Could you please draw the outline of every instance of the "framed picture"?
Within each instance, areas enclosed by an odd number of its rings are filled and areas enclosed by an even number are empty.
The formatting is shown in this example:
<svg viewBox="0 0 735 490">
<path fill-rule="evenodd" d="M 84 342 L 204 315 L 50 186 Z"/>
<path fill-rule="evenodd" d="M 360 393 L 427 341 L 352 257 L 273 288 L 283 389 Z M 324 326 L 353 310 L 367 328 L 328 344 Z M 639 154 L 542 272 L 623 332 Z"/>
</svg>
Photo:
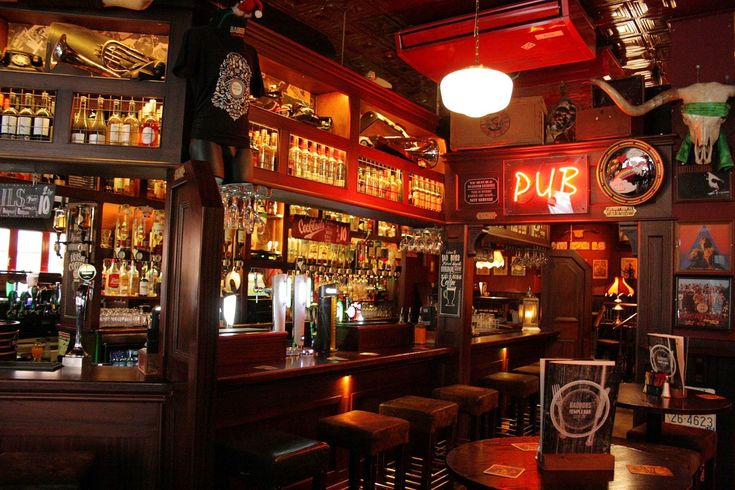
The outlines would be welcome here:
<svg viewBox="0 0 735 490">
<path fill-rule="evenodd" d="M 501 267 L 497 267 L 492 269 L 494 277 L 495 276 L 507 276 L 508 274 L 508 266 L 510 261 L 510 257 L 506 256 L 505 258 L 504 256 L 504 265 Z"/>
<path fill-rule="evenodd" d="M 602 259 L 594 259 L 592 262 L 593 279 L 608 279 L 608 260 Z"/>
<path fill-rule="evenodd" d="M 714 171 L 711 165 L 675 165 L 675 198 L 677 202 L 696 201 L 707 201 L 732 200 L 732 172 L 723 170 Z"/>
<path fill-rule="evenodd" d="M 638 259 L 633 257 L 622 257 L 621 260 L 621 274 L 625 279 L 632 280 L 637 280 L 638 276 Z"/>
<path fill-rule="evenodd" d="M 724 223 L 676 223 L 676 263 L 678 271 L 716 273 L 730 272 L 732 268 L 732 226 L 730 222 Z"/>
<path fill-rule="evenodd" d="M 642 141 L 633 139 L 625 139 L 609 147 L 599 160 L 597 167 L 597 182 L 603 193 L 616 203 L 624 205 L 635 205 L 644 203 L 654 196 L 662 184 L 664 176 L 664 168 L 662 160 L 658 152 L 650 145 Z"/>
<path fill-rule="evenodd" d="M 511 262 L 510 271 L 511 269 L 511 276 L 526 276 L 526 266 L 522 262 L 522 258 L 517 256 L 513 256 Z"/>
<path fill-rule="evenodd" d="M 730 315 L 731 279 L 726 277 L 678 276 L 676 280 L 676 299 L 675 326 L 686 328 L 701 328 L 729 330 L 731 328 Z"/>
</svg>

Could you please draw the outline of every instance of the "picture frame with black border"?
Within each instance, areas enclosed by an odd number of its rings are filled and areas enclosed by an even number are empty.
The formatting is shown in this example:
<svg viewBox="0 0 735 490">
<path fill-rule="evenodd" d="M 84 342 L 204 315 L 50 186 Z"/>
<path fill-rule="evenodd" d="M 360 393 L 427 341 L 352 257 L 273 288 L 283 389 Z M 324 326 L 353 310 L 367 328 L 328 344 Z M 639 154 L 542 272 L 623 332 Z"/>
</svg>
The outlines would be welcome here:
<svg viewBox="0 0 735 490">
<path fill-rule="evenodd" d="M 674 327 L 679 328 L 688 328 L 714 330 L 732 330 L 730 309 L 732 281 L 731 277 L 695 276 L 688 275 L 675 277 L 675 296 Z"/>
<path fill-rule="evenodd" d="M 733 197 L 732 182 L 732 172 L 723 170 L 714 171 L 711 165 L 676 165 L 674 180 L 674 201 L 679 202 L 702 201 L 731 201 Z"/>
</svg>

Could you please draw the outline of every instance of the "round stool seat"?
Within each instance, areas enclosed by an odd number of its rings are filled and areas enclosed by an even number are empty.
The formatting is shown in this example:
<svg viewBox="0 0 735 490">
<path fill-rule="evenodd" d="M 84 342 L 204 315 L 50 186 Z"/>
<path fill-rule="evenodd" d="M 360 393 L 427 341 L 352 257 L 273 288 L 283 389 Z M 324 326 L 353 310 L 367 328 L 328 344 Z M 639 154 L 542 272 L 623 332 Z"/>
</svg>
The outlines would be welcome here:
<svg viewBox="0 0 735 490">
<path fill-rule="evenodd" d="M 526 374 L 503 372 L 497 372 L 481 378 L 483 386 L 495 389 L 508 396 L 520 398 L 527 398 L 539 392 L 539 377 Z"/>
<path fill-rule="evenodd" d="M 408 420 L 412 430 L 425 433 L 433 432 L 452 425 L 456 423 L 459 407 L 456 402 L 409 395 L 381 403 L 379 409 L 381 414 Z"/>
<path fill-rule="evenodd" d="M 530 375 L 538 377 L 540 376 L 540 364 L 538 363 L 531 364 L 522 366 L 513 369 L 513 373 Z"/>
<path fill-rule="evenodd" d="M 317 428 L 319 436 L 334 445 L 369 454 L 374 455 L 409 442 L 409 423 L 404 419 L 358 410 L 347 412 L 323 418 L 318 421 Z"/>
<path fill-rule="evenodd" d="M 218 456 L 223 467 L 235 469 L 260 485 L 275 488 L 298 482 L 319 475 L 325 475 L 328 469 L 330 449 L 327 443 L 279 431 L 251 431 L 246 434 L 232 434 L 220 443 Z"/>
<path fill-rule="evenodd" d="M 432 396 L 439 399 L 453 402 L 458 404 L 460 411 L 475 416 L 479 416 L 489 411 L 496 409 L 498 404 L 498 394 L 497 390 L 461 384 L 454 384 L 434 389 L 432 392 Z"/>
</svg>

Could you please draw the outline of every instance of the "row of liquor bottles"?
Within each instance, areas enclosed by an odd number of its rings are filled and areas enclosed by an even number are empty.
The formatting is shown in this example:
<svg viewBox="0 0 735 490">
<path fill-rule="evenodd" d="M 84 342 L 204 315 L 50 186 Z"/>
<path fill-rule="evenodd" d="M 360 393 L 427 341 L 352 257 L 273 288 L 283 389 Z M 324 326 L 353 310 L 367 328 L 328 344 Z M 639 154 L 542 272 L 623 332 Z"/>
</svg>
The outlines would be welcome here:
<svg viewBox="0 0 735 490">
<path fill-rule="evenodd" d="M 101 178 L 98 186 L 97 178 L 90 176 L 69 176 L 58 174 L 38 174 L 14 172 L 0 172 L 0 176 L 21 180 L 33 181 L 35 176 L 35 182 L 78 188 L 105 191 L 103 192 L 132 196 L 139 196 L 141 181 L 137 179 L 125 178 Z M 145 183 L 145 195 L 146 199 L 164 200 L 167 192 L 167 184 L 165 180 L 159 179 L 147 179 Z"/>
<path fill-rule="evenodd" d="M 276 171 L 277 167 L 278 143 L 278 131 L 255 124 L 251 123 L 249 127 L 249 134 L 252 162 L 255 167 L 272 171 Z"/>
<path fill-rule="evenodd" d="M 38 94 L 34 91 L 21 90 L 18 94 L 12 88 L 7 90 L 0 90 L 0 106 L 2 110 L 0 117 L 0 138 L 5 139 L 44 141 L 50 141 L 52 137 L 55 108 L 55 95 L 51 95 L 45 91 Z"/>
<path fill-rule="evenodd" d="M 289 175 L 338 187 L 345 187 L 346 181 L 346 166 L 345 162 L 346 152 L 299 137 L 291 135 L 288 156 L 288 171 Z"/>
<path fill-rule="evenodd" d="M 101 296 L 148 297 L 156 297 L 160 295 L 161 275 L 158 263 L 153 261 L 120 260 L 112 258 L 104 260 L 101 275 Z"/>
<path fill-rule="evenodd" d="M 398 169 L 392 169 L 381 164 L 368 159 L 359 158 L 358 163 L 357 188 L 358 192 L 369 195 L 378 197 L 396 202 L 402 202 L 402 196 L 403 182 L 402 171 Z"/>
<path fill-rule="evenodd" d="M 165 226 L 165 212 L 161 210 L 155 210 L 147 206 L 135 207 L 126 204 L 117 207 L 114 224 L 114 228 L 103 227 L 100 243 L 101 248 L 114 248 L 116 258 L 121 259 L 133 258 L 141 261 L 144 252 L 150 254 L 151 260 L 159 261 L 163 251 L 163 242 Z"/>
<path fill-rule="evenodd" d="M 444 183 L 427 178 L 412 173 L 409 178 L 409 203 L 417 207 L 436 212 L 441 212 L 444 198 Z"/>
<path fill-rule="evenodd" d="M 123 116 L 122 107 L 124 102 L 122 98 L 105 97 L 101 95 L 95 97 L 76 94 L 74 98 L 71 134 L 71 142 L 78 144 L 116 145 L 127 146 L 159 147 L 163 106 L 162 101 L 155 98 L 137 101 L 132 97 L 127 100 L 127 113 Z"/>
<path fill-rule="evenodd" d="M 393 270 L 400 265 L 400 254 L 396 245 L 391 243 L 385 243 L 378 240 L 356 240 L 349 244 L 337 244 L 298 238 L 288 237 L 288 254 L 287 261 L 299 265 L 300 262 L 307 265 L 311 264 L 350 269 L 369 269 L 378 271 Z"/>
</svg>

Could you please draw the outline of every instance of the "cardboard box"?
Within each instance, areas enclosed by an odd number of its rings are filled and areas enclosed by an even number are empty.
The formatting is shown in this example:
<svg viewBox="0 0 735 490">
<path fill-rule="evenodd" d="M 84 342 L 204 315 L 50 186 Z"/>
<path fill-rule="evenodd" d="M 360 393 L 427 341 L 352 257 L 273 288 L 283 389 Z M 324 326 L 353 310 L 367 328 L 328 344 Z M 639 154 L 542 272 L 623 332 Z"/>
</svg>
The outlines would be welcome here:
<svg viewBox="0 0 735 490">
<path fill-rule="evenodd" d="M 514 98 L 506 109 L 498 113 L 492 114 L 478 118 L 473 118 L 453 113 L 451 115 L 451 146 L 453 150 L 503 147 L 508 146 L 531 145 L 539 145 L 544 143 L 545 116 L 547 111 L 543 98 L 539 96 Z"/>
<path fill-rule="evenodd" d="M 628 137 L 637 134 L 641 122 L 641 118 L 633 118 L 627 115 L 615 106 L 605 106 L 603 107 L 583 109 L 578 111 L 576 125 L 576 137 L 577 141 L 594 139 L 620 137 Z"/>
</svg>

